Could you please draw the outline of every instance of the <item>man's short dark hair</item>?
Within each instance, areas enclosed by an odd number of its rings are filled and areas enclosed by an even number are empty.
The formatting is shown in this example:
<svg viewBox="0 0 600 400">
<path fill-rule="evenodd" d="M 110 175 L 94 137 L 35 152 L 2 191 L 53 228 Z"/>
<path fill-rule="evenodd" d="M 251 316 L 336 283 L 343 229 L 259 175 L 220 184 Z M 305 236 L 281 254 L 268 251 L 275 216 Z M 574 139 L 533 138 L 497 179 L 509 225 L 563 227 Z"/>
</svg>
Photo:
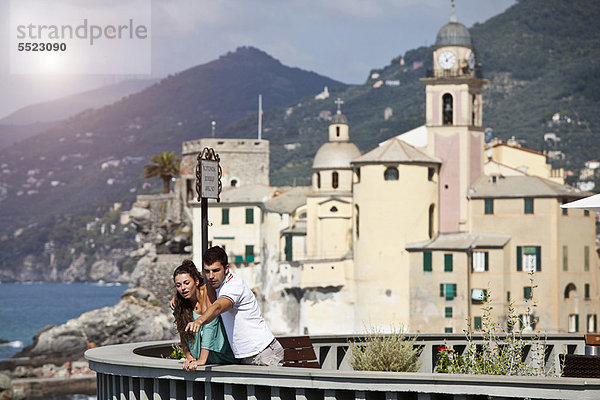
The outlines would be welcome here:
<svg viewBox="0 0 600 400">
<path fill-rule="evenodd" d="M 202 259 L 203 261 L 203 265 L 209 266 L 213 264 L 218 261 L 224 266 L 228 265 L 228 257 L 225 251 L 222 247 L 218 246 L 213 246 L 206 251 L 203 255 Z"/>
</svg>

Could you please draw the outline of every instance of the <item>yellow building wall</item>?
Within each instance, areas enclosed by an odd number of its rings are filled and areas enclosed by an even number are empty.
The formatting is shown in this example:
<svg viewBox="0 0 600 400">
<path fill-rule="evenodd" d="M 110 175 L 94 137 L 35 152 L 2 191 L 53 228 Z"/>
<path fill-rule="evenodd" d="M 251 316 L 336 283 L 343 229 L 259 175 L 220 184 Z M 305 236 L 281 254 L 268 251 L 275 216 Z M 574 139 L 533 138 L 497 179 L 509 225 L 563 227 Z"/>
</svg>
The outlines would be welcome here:
<svg viewBox="0 0 600 400">
<path fill-rule="evenodd" d="M 494 215 L 484 215 L 484 199 L 476 199 L 472 201 L 473 231 L 509 233 L 512 237 L 507 247 L 509 252 L 506 291 L 510 291 L 517 314 L 525 314 L 532 303 L 523 298 L 524 287 L 532 285 L 527 271 L 517 271 L 517 246 L 541 246 L 541 271 L 534 272 L 534 295 L 537 306 L 533 312 L 540 318 L 536 329 L 552 332 L 566 332 L 568 328 L 568 313 L 580 313 L 580 331 L 582 331 L 582 314 L 595 313 L 598 309 L 598 298 L 593 296 L 588 300 L 582 302 L 584 283 L 590 283 L 591 294 L 598 293 L 597 258 L 595 251 L 595 225 L 592 217 L 583 217 L 583 210 L 577 210 L 564 217 L 560 208 L 561 200 L 554 198 L 534 198 L 534 215 L 524 214 L 524 198 L 516 199 L 494 199 Z M 576 284 L 578 299 L 564 300 L 564 289 L 569 282 Z M 590 250 L 590 271 L 583 271 L 582 265 L 584 246 L 588 246 Z M 563 246 L 568 246 L 569 266 L 573 264 L 573 271 L 563 271 Z"/>
<path fill-rule="evenodd" d="M 389 165 L 360 165 L 360 182 L 354 183 L 354 217 L 355 233 L 354 250 L 356 293 L 356 308 L 355 331 L 361 332 L 370 327 L 389 330 L 402 326 L 409 329 L 410 280 L 409 273 L 409 255 L 405 248 L 406 243 L 429 239 L 429 206 L 437 203 L 437 177 L 432 181 L 428 181 L 428 167 L 419 165 L 396 165 L 399 170 L 399 181 L 384 181 L 384 171 Z M 433 219 L 434 236 L 437 231 L 437 210 L 434 206 Z M 358 235 L 356 231 L 356 221 L 358 215 L 359 224 Z"/>
</svg>

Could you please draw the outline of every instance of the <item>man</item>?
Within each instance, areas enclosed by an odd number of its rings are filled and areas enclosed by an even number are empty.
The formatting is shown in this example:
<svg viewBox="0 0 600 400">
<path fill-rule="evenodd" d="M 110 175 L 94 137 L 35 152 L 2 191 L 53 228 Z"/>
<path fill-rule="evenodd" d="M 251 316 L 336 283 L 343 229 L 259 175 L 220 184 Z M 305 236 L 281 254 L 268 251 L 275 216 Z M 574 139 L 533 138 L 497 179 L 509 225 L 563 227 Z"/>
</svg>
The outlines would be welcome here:
<svg viewBox="0 0 600 400">
<path fill-rule="evenodd" d="M 254 295 L 241 278 L 233 274 L 229 270 L 228 258 L 225 250 L 217 245 L 207 250 L 203 256 L 203 265 L 204 277 L 208 284 L 216 290 L 217 299 L 201 316 L 187 325 L 186 331 L 198 332 L 201 326 L 207 324 L 220 315 L 224 324 L 226 333 L 235 357 L 242 360 L 243 364 L 274 366 L 282 364 L 284 351 L 264 321 L 257 301 Z"/>
</svg>

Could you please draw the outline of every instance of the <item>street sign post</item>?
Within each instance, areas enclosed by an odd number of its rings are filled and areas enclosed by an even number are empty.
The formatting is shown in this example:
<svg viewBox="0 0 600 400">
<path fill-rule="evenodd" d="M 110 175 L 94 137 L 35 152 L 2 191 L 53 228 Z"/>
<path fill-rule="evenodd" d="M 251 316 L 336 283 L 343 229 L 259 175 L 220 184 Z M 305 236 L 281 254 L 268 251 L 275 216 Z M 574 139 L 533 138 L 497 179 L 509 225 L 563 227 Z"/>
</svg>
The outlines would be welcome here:
<svg viewBox="0 0 600 400">
<path fill-rule="evenodd" d="M 202 255 L 208 248 L 208 198 L 216 199 L 219 203 L 222 186 L 221 180 L 222 172 L 219 155 L 211 148 L 206 147 L 197 155 L 196 176 L 196 186 L 197 198 L 201 205 L 201 219 L 202 241 Z"/>
</svg>

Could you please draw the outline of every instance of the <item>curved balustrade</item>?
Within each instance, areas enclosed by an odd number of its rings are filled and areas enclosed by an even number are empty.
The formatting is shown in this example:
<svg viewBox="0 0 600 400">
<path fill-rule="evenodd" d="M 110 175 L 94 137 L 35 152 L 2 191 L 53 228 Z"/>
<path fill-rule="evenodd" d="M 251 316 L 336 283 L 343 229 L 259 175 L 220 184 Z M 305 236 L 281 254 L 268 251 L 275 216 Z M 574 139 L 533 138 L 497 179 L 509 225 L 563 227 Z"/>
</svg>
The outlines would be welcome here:
<svg viewBox="0 0 600 400">
<path fill-rule="evenodd" d="M 107 346 L 88 350 L 86 354 L 91 369 L 97 372 L 98 400 L 126 399 L 145 400 L 186 399 L 251 400 L 268 399 L 320 400 L 371 399 L 434 399 L 441 395 L 445 398 L 464 399 L 479 398 L 483 395 L 502 398 L 571 399 L 600 399 L 600 379 L 490 376 L 437 374 L 431 373 L 432 363 L 437 346 L 445 344 L 459 346 L 466 343 L 463 335 L 420 335 L 416 344 L 423 347 L 421 373 L 397 373 L 354 371 L 349 367 L 347 336 L 312 337 L 314 346 L 323 367 L 319 369 L 245 366 L 241 365 L 205 366 L 194 372 L 182 371 L 182 361 L 160 358 L 161 354 L 171 353 L 172 341 L 152 342 Z M 582 354 L 584 349 L 583 335 L 549 335 L 545 342 L 553 348 L 548 358 L 559 349 Z"/>
</svg>

